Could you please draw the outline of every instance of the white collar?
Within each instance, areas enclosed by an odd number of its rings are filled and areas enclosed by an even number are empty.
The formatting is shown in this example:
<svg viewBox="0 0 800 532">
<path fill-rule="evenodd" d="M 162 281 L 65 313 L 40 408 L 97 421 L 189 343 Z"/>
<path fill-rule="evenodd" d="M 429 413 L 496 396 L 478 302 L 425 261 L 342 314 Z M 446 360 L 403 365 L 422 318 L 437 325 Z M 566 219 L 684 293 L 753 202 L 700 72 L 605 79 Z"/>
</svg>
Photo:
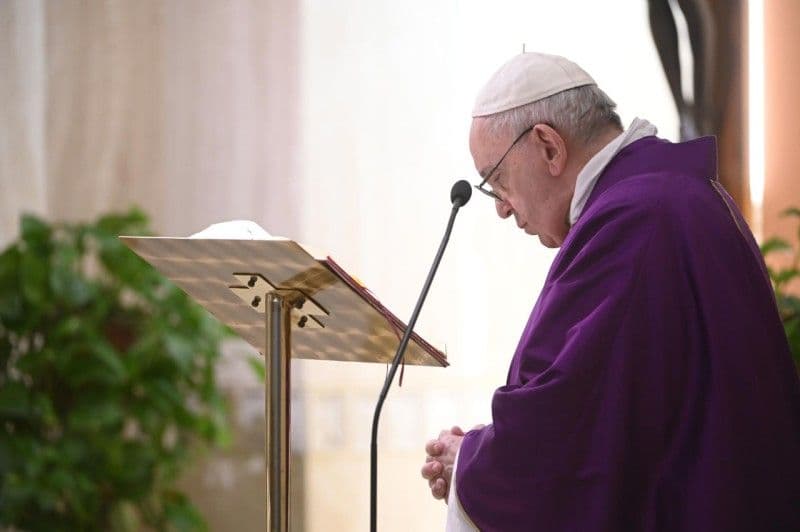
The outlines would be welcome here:
<svg viewBox="0 0 800 532">
<path fill-rule="evenodd" d="M 569 218 L 570 226 L 574 225 L 580 216 L 587 201 L 598 179 L 607 165 L 621 149 L 644 137 L 655 135 L 657 131 L 656 127 L 647 121 L 636 117 L 627 129 L 594 155 L 584 166 L 579 173 L 576 179 L 575 191 L 571 202 Z"/>
</svg>

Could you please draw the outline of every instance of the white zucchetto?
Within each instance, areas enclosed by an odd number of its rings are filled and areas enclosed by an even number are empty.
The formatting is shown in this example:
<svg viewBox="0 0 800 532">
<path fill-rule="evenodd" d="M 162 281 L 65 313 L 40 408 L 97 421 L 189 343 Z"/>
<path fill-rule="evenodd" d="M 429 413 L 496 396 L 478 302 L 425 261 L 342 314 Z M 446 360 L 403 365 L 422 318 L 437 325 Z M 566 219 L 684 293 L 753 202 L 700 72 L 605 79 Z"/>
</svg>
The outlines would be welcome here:
<svg viewBox="0 0 800 532">
<path fill-rule="evenodd" d="M 528 52 L 517 55 L 498 69 L 478 94 L 472 113 L 473 117 L 487 116 L 537 101 L 569 89 L 597 83 L 581 67 L 565 58 L 559 56 L 539 53 Z"/>
</svg>

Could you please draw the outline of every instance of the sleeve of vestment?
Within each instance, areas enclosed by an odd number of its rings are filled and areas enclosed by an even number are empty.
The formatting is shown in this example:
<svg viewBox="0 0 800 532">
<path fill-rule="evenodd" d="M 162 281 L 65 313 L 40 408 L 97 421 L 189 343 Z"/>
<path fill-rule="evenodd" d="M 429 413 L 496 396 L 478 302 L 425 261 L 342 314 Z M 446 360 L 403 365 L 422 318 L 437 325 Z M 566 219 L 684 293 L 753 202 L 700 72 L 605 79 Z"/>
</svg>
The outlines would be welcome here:
<svg viewBox="0 0 800 532">
<path fill-rule="evenodd" d="M 680 361 L 666 362 L 669 339 L 689 342 L 679 316 L 691 302 L 683 289 L 679 264 L 670 262 L 676 250 L 669 218 L 655 199 L 637 204 L 611 200 L 591 214 L 591 219 L 576 226 L 558 255 L 525 330 L 515 356 L 517 370 L 506 385 L 496 390 L 492 402 L 492 424 L 467 434 L 461 447 L 457 471 L 457 497 L 470 518 L 482 530 L 593 530 L 579 515 L 602 516 L 607 498 L 614 496 L 622 456 L 637 440 L 649 449 L 649 439 L 661 437 L 664 427 L 654 427 L 654 433 L 631 437 L 626 431 L 632 422 L 637 426 L 661 423 L 672 399 L 666 390 L 680 380 Z"/>
</svg>

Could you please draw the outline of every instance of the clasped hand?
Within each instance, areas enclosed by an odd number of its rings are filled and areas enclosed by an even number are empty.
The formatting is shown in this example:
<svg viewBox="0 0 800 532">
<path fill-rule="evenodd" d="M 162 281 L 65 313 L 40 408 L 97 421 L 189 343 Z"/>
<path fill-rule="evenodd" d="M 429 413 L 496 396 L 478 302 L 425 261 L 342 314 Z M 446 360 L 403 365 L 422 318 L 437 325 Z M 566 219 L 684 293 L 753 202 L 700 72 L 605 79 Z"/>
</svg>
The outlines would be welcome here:
<svg viewBox="0 0 800 532">
<path fill-rule="evenodd" d="M 421 469 L 422 477 L 427 480 L 432 496 L 436 499 L 444 499 L 447 503 L 455 460 L 464 437 L 464 432 L 459 426 L 454 426 L 449 430 L 442 430 L 437 438 L 429 441 L 425 444 L 426 458 L 425 463 Z M 480 429 L 484 425 L 478 425 L 474 429 Z"/>
</svg>

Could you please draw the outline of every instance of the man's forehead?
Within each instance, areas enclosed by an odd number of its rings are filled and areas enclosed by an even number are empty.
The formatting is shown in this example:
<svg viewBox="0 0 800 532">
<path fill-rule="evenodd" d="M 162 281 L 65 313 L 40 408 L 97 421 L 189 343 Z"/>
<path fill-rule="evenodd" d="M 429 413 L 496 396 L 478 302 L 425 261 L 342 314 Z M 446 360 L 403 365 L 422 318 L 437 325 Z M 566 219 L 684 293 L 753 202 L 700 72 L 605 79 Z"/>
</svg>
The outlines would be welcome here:
<svg viewBox="0 0 800 532">
<path fill-rule="evenodd" d="M 472 122 L 472 126 L 470 132 L 470 150 L 491 150 L 497 142 L 497 135 L 490 134 L 488 120 L 481 118 L 475 118 Z"/>
<path fill-rule="evenodd" d="M 474 118 L 471 126 L 469 142 L 471 151 L 476 168 L 483 178 L 492 168 L 496 162 L 493 158 L 498 156 L 495 152 L 498 150 L 501 143 L 497 135 L 490 134 L 488 126 L 489 120 L 482 118 Z"/>
<path fill-rule="evenodd" d="M 484 117 L 477 117 L 472 119 L 470 133 L 470 142 L 486 136 L 487 131 L 490 120 Z"/>
<path fill-rule="evenodd" d="M 481 131 L 481 127 L 474 119 L 469 134 L 469 150 L 472 155 L 472 159 L 475 163 L 475 168 L 481 177 L 485 177 L 487 172 L 492 169 L 492 165 L 490 157 L 491 150 L 486 141 L 486 135 Z"/>
</svg>

